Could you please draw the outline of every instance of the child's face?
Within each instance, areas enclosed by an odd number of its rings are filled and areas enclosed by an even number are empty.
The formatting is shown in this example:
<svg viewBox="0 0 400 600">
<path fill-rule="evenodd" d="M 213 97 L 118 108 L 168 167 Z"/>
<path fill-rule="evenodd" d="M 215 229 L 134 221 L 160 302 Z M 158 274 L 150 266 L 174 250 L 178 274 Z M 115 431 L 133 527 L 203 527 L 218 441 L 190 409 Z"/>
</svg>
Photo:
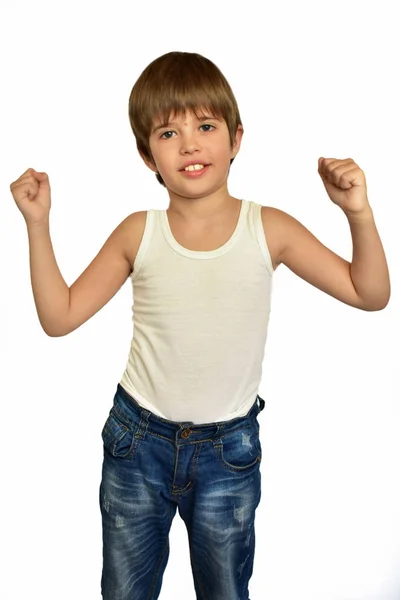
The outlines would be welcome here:
<svg viewBox="0 0 400 600">
<path fill-rule="evenodd" d="M 205 118 L 197 119 L 193 113 L 187 112 L 183 117 L 171 116 L 169 125 L 157 129 L 162 120 L 155 122 L 150 136 L 149 143 L 156 167 L 145 160 L 148 167 L 155 172 L 159 172 L 168 190 L 184 196 L 195 197 L 211 193 L 226 184 L 231 159 L 235 157 L 239 150 L 243 129 L 239 126 L 234 146 L 231 148 L 228 128 L 226 122 L 215 118 L 205 112 Z M 204 174 L 194 177 L 188 177 L 182 170 L 187 162 L 192 161 L 205 165 L 209 165 Z"/>
</svg>

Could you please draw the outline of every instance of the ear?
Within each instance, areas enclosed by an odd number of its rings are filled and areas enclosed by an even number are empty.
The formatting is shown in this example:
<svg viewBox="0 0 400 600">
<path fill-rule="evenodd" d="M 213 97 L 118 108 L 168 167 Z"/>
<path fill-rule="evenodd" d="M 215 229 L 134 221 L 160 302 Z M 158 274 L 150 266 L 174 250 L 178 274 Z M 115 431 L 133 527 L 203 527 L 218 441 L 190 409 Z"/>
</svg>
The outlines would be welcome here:
<svg viewBox="0 0 400 600">
<path fill-rule="evenodd" d="M 234 146 L 233 144 L 231 158 L 234 158 L 238 153 L 239 152 L 242 139 L 244 131 L 243 126 L 239 124 L 236 132 Z"/>
</svg>

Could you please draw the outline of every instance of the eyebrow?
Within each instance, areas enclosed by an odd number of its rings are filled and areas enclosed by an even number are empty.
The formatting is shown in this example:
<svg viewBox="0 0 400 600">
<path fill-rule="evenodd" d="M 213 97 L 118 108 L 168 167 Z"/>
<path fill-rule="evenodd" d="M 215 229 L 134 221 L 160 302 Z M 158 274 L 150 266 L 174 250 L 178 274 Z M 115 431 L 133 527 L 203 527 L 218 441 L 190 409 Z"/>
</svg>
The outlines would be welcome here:
<svg viewBox="0 0 400 600">
<path fill-rule="evenodd" d="M 173 125 L 177 122 L 173 121 L 168 121 L 170 122 L 163 123 L 153 128 L 151 133 L 153 134 L 154 133 L 160 129 L 169 126 Z M 197 120 L 201 122 L 204 121 L 215 120 L 219 121 L 220 119 L 216 117 L 210 116 L 204 116 L 197 119 Z"/>
</svg>

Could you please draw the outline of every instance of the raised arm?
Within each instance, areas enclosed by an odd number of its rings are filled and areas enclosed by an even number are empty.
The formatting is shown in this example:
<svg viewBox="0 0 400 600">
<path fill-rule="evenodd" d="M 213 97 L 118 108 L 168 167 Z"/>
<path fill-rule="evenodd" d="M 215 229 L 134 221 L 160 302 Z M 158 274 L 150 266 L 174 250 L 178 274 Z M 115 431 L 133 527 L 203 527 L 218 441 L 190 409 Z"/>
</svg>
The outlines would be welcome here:
<svg viewBox="0 0 400 600">
<path fill-rule="evenodd" d="M 31 282 L 34 299 L 39 321 L 44 331 L 50 336 L 65 322 L 68 313 L 69 303 L 69 288 L 62 276 L 56 261 L 49 232 L 49 221 L 39 223 L 27 224 Z"/>
<path fill-rule="evenodd" d="M 26 220 L 29 244 L 31 283 L 38 317 L 43 330 L 51 337 L 63 336 L 73 331 L 93 316 L 115 295 L 132 271 L 132 263 L 130 259 L 133 250 L 140 241 L 139 235 L 142 229 L 144 211 L 134 213 L 119 224 L 106 241 L 97 255 L 71 287 L 67 285 L 61 274 L 56 261 L 50 235 L 49 223 L 50 199 L 50 188 L 47 174 L 28 169 L 19 179 L 10 186 L 15 202 Z"/>
<path fill-rule="evenodd" d="M 62 276 L 57 264 L 51 241 L 48 223 L 28 226 L 30 257 L 31 282 L 36 308 L 40 323 L 44 331 L 51 337 L 58 337 L 67 335 L 79 327 L 97 313 L 116 294 L 128 277 L 132 270 L 126 253 L 131 225 L 134 215 L 130 215 L 111 234 L 95 258 L 72 285 L 68 287 Z"/>
</svg>

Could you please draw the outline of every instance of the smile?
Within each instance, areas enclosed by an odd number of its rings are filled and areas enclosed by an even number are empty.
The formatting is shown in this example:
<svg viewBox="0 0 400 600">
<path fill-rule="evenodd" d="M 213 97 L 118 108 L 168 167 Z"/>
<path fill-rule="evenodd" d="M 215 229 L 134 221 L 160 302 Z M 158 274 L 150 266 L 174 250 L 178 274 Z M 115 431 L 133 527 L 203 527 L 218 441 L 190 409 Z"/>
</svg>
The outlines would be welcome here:
<svg viewBox="0 0 400 600">
<path fill-rule="evenodd" d="M 189 171 L 181 170 L 180 173 L 185 176 L 191 178 L 196 178 L 206 173 L 210 165 L 205 165 L 202 169 L 190 170 Z"/>
</svg>

